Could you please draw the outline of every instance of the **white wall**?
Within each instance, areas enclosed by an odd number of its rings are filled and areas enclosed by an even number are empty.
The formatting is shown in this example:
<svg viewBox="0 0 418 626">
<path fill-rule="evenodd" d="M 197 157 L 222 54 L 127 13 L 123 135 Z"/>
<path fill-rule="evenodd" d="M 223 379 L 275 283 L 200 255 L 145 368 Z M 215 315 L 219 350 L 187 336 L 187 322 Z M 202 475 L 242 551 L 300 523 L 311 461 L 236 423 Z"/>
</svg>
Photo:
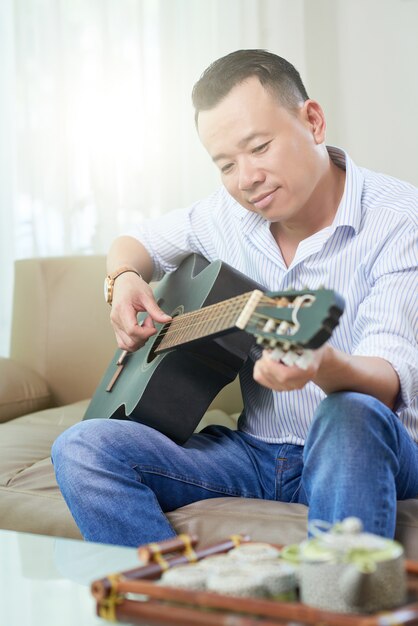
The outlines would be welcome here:
<svg viewBox="0 0 418 626">
<path fill-rule="evenodd" d="M 418 42 L 418 0 L 305 0 L 305 19 L 307 82 L 312 96 L 323 104 L 328 118 L 328 141 L 345 148 L 359 165 L 384 172 L 418 185 L 417 147 L 418 143 L 418 82 L 417 78 Z"/>
</svg>

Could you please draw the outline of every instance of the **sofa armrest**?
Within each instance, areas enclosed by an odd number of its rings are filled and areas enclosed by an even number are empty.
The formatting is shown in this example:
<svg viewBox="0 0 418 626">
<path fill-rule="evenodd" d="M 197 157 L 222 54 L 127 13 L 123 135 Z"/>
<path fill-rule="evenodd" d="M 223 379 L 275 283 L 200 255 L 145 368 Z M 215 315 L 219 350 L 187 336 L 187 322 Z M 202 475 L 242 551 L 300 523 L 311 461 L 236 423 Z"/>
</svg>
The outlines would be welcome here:
<svg viewBox="0 0 418 626">
<path fill-rule="evenodd" d="M 47 408 L 52 405 L 52 397 L 48 385 L 40 375 L 29 368 L 11 359 L 5 358 L 0 358 L 0 423 L 11 420 L 22 415 Z"/>
</svg>

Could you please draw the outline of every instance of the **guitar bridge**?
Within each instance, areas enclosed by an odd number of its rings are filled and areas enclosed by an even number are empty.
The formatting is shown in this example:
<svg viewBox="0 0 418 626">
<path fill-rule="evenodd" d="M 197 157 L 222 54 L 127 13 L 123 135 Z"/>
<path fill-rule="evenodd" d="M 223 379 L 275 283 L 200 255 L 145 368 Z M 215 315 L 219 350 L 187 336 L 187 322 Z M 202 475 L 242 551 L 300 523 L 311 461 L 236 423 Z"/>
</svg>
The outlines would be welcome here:
<svg viewBox="0 0 418 626">
<path fill-rule="evenodd" d="M 106 388 L 106 392 L 111 392 L 124 367 L 126 358 L 129 353 L 126 351 L 122 351 L 122 352 L 116 363 L 116 369 L 107 387 Z"/>
</svg>

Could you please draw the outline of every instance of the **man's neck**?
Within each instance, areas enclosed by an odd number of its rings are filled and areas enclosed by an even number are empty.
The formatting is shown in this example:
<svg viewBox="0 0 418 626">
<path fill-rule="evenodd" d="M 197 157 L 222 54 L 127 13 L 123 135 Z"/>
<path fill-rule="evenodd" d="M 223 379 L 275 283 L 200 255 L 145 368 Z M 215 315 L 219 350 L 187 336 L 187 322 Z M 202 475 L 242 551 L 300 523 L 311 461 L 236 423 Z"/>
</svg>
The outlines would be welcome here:
<svg viewBox="0 0 418 626">
<path fill-rule="evenodd" d="M 291 221 L 271 223 L 270 230 L 280 248 L 285 263 L 288 267 L 294 258 L 299 243 L 319 231 L 331 225 L 334 219 L 344 192 L 345 180 L 345 172 L 333 163 L 330 158 L 327 171 L 312 195 L 308 203 L 297 218 Z"/>
</svg>

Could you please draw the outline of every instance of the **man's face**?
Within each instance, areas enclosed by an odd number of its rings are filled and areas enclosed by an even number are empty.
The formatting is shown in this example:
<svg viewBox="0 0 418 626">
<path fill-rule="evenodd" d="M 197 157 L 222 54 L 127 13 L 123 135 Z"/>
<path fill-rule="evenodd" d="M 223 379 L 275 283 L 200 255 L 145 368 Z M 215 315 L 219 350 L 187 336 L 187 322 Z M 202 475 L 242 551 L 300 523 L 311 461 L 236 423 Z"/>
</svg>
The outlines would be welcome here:
<svg viewBox="0 0 418 626">
<path fill-rule="evenodd" d="M 304 208 L 309 206 L 324 170 L 324 155 L 326 151 L 323 142 L 324 119 L 317 119 L 323 113 L 318 104 L 309 100 L 296 111 L 291 111 L 281 106 L 273 95 L 263 87 L 255 76 L 233 88 L 229 94 L 211 110 L 199 112 L 198 131 L 203 144 L 221 172 L 222 181 L 229 193 L 246 209 L 260 214 L 272 222 L 303 220 Z"/>
</svg>

